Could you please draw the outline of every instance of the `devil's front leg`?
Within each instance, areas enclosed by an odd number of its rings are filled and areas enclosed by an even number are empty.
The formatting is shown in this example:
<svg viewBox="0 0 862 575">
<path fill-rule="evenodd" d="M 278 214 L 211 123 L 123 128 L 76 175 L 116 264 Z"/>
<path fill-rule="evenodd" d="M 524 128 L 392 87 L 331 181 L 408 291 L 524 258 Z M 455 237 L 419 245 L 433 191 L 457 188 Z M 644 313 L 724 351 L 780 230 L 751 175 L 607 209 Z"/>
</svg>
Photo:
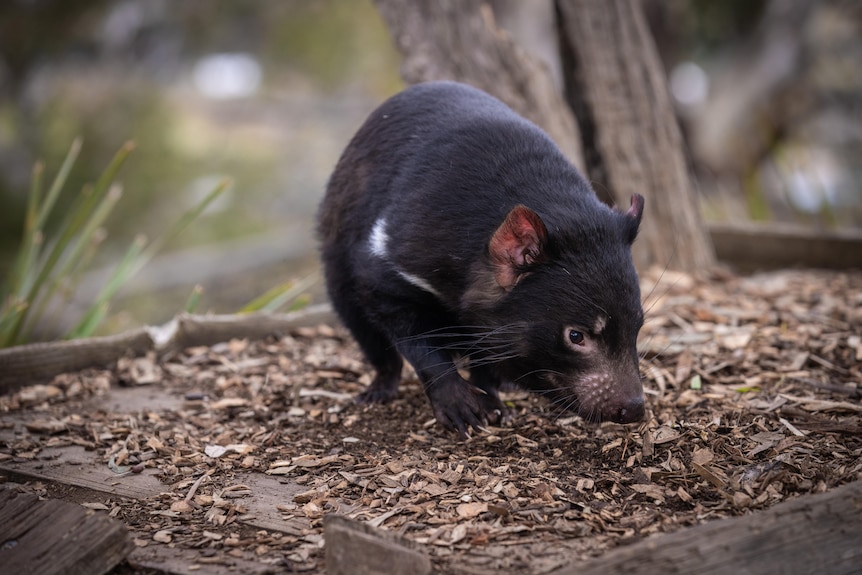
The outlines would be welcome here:
<svg viewBox="0 0 862 575">
<path fill-rule="evenodd" d="M 423 338 L 412 338 L 409 342 L 398 346 L 399 350 L 415 369 L 433 408 L 435 417 L 440 424 L 449 429 L 458 431 L 464 438 L 469 437 L 469 428 L 476 430 L 487 425 L 489 421 L 497 421 L 503 410 L 503 406 L 497 394 L 478 387 L 461 377 L 449 352 L 434 346 L 433 341 Z"/>
<path fill-rule="evenodd" d="M 470 366 L 470 382 L 475 386 L 485 392 L 488 396 L 486 403 L 494 405 L 494 409 L 488 413 L 488 421 L 493 424 L 507 424 L 511 422 L 513 415 L 510 409 L 505 406 L 499 396 L 500 389 L 502 384 L 500 379 L 493 371 L 489 365 L 480 361 L 478 364 Z"/>
</svg>

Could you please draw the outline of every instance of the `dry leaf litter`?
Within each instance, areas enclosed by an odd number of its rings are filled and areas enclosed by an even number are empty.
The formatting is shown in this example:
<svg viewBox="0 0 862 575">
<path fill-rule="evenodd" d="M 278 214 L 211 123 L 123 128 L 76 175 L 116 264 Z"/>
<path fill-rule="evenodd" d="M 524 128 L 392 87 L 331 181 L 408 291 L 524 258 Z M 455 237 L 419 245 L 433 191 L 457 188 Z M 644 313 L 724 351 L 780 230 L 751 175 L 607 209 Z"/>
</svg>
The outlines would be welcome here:
<svg viewBox="0 0 862 575">
<path fill-rule="evenodd" d="M 817 493 L 862 478 L 862 273 L 786 271 L 741 277 L 719 272 L 705 279 L 655 271 L 642 280 L 648 320 L 639 339 L 648 412 L 641 425 L 589 424 L 527 393 L 503 394 L 514 415 L 511 426 L 486 429 L 464 442 L 436 425 L 419 383 L 409 373 L 397 400 L 389 405 L 356 406 L 351 399 L 370 382 L 369 369 L 345 331 L 324 325 L 256 342 L 236 341 L 162 357 L 123 358 L 113 370 L 64 374 L 48 385 L 30 386 L 0 399 L 0 462 L 38 459 L 47 446 L 81 445 L 121 479 L 143 469 L 157 469 L 164 492 L 144 501 L 121 498 L 90 504 L 126 522 L 138 546 L 165 545 L 189 551 L 195 562 L 229 564 L 233 558 L 300 572 L 323 572 L 322 518 L 329 513 L 343 514 L 410 538 L 429 554 L 440 572 L 475 573 L 497 570 L 543 573 L 655 533 L 671 531 L 709 520 L 755 512 L 801 494 Z M 244 502 L 255 490 L 236 479 L 241 472 L 263 473 L 284 483 L 284 496 L 272 501 L 280 521 L 266 529 L 257 528 Z M 174 398 L 167 406 L 111 412 L 102 400 L 123 385 L 161 388 Z M 23 487 L 46 490 L 42 483 Z"/>
</svg>

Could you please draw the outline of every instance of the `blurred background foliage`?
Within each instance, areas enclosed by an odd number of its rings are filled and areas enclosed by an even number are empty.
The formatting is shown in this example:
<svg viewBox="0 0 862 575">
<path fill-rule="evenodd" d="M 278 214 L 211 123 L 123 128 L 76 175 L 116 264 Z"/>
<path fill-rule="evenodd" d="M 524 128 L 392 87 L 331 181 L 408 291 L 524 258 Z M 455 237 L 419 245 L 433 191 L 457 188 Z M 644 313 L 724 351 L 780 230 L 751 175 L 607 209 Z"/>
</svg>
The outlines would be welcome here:
<svg viewBox="0 0 862 575">
<path fill-rule="evenodd" d="M 305 277 L 313 265 L 313 214 L 327 176 L 343 146 L 373 105 L 399 89 L 398 58 L 372 3 L 343 0 L 264 2 L 241 1 L 99 0 L 12 0 L 0 4 L 0 277 L 8 274 L 21 238 L 32 166 L 42 160 L 51 181 L 75 137 L 84 141 L 48 227 L 53 228 L 84 184 L 94 181 L 124 141 L 133 140 L 137 147 L 122 171 L 123 197 L 105 226 L 108 238 L 95 263 L 97 270 L 84 280 L 70 307 L 82 308 L 108 277 L 108 269 L 138 233 L 153 238 L 181 213 L 197 203 L 225 176 L 231 176 L 235 186 L 167 248 L 179 256 L 151 264 L 124 291 L 127 296 L 101 331 L 111 332 L 145 322 L 163 322 L 181 309 L 194 283 L 203 283 L 202 310 L 235 311 L 264 291 L 293 277 Z M 57 324 L 68 326 L 77 311 L 70 308 Z"/>
<path fill-rule="evenodd" d="M 328 176 L 346 142 L 372 108 L 402 87 L 398 74 L 399 58 L 371 0 L 183 0 L 4 0 L 0 5 L 0 277 L 9 273 L 22 233 L 32 166 L 41 159 L 49 182 L 76 137 L 84 142 L 58 204 L 61 213 L 85 183 L 95 179 L 125 140 L 137 145 L 122 171 L 123 198 L 105 225 L 108 240 L 68 307 L 82 306 L 106 282 L 107 272 L 138 233 L 153 237 L 207 194 L 226 175 L 235 184 L 124 289 L 102 332 L 167 320 L 184 306 L 195 283 L 204 285 L 198 310 L 233 311 L 272 287 L 315 270 L 313 217 Z M 645 0 L 644 5 L 676 98 L 705 215 L 710 219 L 789 221 L 830 229 L 862 224 L 862 5 L 854 0 Z M 554 53 L 552 29 L 529 32 L 530 6 L 547 0 L 493 0 L 497 20 L 540 57 Z M 52 322 L 61 330 L 73 320 L 59 317 Z"/>
</svg>

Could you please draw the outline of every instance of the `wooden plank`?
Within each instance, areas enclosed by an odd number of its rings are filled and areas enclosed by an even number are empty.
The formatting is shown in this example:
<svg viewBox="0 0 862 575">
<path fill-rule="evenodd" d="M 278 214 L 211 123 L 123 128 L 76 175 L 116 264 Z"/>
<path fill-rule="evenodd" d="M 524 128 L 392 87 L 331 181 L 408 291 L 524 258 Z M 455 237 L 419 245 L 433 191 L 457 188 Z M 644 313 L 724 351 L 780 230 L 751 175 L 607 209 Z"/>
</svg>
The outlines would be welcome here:
<svg viewBox="0 0 862 575">
<path fill-rule="evenodd" d="M 696 573 L 700 575 L 737 573 L 742 574 L 771 574 L 800 575 L 812 573 L 828 573 L 832 575 L 858 574 L 862 568 L 862 481 L 858 481 L 821 494 L 801 497 L 749 515 L 702 524 L 666 535 L 649 538 L 640 542 L 608 553 L 600 559 L 556 570 L 553 575 L 645 575 L 659 573 L 666 575 Z"/>
<path fill-rule="evenodd" d="M 754 224 L 750 223 L 742 224 L 709 224 L 709 231 L 719 260 L 737 266 L 743 271 L 775 269 L 800 266 L 814 268 L 845 269 L 862 269 L 862 231 L 822 231 L 800 226 L 774 223 Z"/>
<path fill-rule="evenodd" d="M 141 500 L 156 496 L 169 489 L 158 480 L 155 470 L 146 470 L 142 473 L 119 476 L 110 471 L 105 465 L 94 462 L 94 454 L 77 445 L 58 448 L 45 448 L 39 460 L 11 461 L 0 463 L 0 475 L 25 480 L 48 481 L 64 485 L 87 489 L 101 493 Z M 293 496 L 307 490 L 306 486 L 258 473 L 249 472 L 236 474 L 235 484 L 246 484 L 252 493 L 242 500 L 248 512 L 238 519 L 249 526 L 295 535 L 311 525 L 306 517 L 296 517 L 289 520 L 282 519 L 283 513 L 277 509 L 280 504 L 292 501 Z"/>
<path fill-rule="evenodd" d="M 311 527 L 310 521 L 304 516 L 285 520 L 276 506 L 291 500 L 295 494 L 307 490 L 307 487 L 258 473 L 246 472 L 235 475 L 235 484 L 243 484 L 249 487 L 251 494 L 242 499 L 248 513 L 238 518 L 239 522 L 252 527 L 285 533 L 296 536 L 305 534 Z M 272 573 L 273 566 L 232 557 L 223 554 L 216 557 L 203 557 L 197 550 L 174 548 L 152 542 L 145 547 L 135 547 L 126 560 L 134 567 L 153 569 L 178 575 L 225 575 L 233 573 Z M 93 476 L 91 467 L 85 462 L 77 466 L 71 462 L 81 463 L 76 456 L 65 455 L 57 458 L 66 461 L 67 472 L 59 472 L 57 468 L 49 468 L 46 473 L 39 473 L 29 467 L 10 469 L 0 466 L 0 475 L 6 475 L 8 479 L 21 481 L 33 479 L 71 487 L 72 491 L 64 492 L 78 501 L 84 490 L 109 495 L 118 495 L 143 500 L 167 488 L 157 482 L 151 485 L 142 485 L 136 482 L 117 486 Z M 57 451 L 70 450 L 78 452 L 78 448 L 62 448 L 53 452 L 52 457 Z M 90 474 L 80 472 L 81 468 L 90 469 Z M 0 566 L 4 556 L 0 553 Z"/>
<path fill-rule="evenodd" d="M 151 569 L 174 575 L 258 575 L 271 574 L 281 572 L 278 568 L 271 565 L 228 556 L 223 553 L 215 557 L 204 557 L 198 550 L 173 548 L 160 544 L 152 544 L 145 547 L 137 548 L 131 552 L 126 559 L 130 566 L 139 569 Z"/>
<path fill-rule="evenodd" d="M 79 446 L 46 448 L 41 451 L 38 459 L 30 460 L 7 460 L 0 464 L 0 473 L 13 476 L 17 475 L 31 479 L 55 482 L 128 498 L 141 499 L 157 495 L 166 489 L 156 476 L 157 470 L 148 469 L 138 474 L 118 475 L 111 471 L 106 464 L 95 462 L 93 453 Z"/>
<path fill-rule="evenodd" d="M 430 559 L 424 554 L 412 548 L 409 542 L 393 534 L 343 516 L 334 514 L 325 516 L 324 523 L 325 555 L 327 575 L 427 575 L 431 573 Z"/>
<path fill-rule="evenodd" d="M 77 446 L 44 449 L 37 460 L 11 460 L 0 463 L 0 474 L 14 479 L 48 481 L 64 485 L 82 488 L 105 494 L 143 500 L 170 489 L 159 481 L 156 470 L 146 470 L 142 473 L 119 476 L 110 471 L 106 465 L 96 462 L 93 453 Z M 293 496 L 309 489 L 296 483 L 259 473 L 237 473 L 234 479 L 235 484 L 246 484 L 252 493 L 242 500 L 248 512 L 238 519 L 249 526 L 295 535 L 310 527 L 310 521 L 304 517 L 295 517 L 286 521 L 277 506 L 292 501 Z"/>
<path fill-rule="evenodd" d="M 108 572 L 128 555 L 133 546 L 124 525 L 102 513 L 98 513 L 78 505 L 56 500 L 40 501 L 36 495 L 19 493 L 11 489 L 2 489 L 0 494 L 0 563 L 3 567 L 3 572 L 13 574 L 46 575 L 61 574 L 100 575 Z"/>
<path fill-rule="evenodd" d="M 251 494 L 241 500 L 247 512 L 237 519 L 244 524 L 257 528 L 280 532 L 292 535 L 299 535 L 311 529 L 311 521 L 305 516 L 291 518 L 287 520 L 283 518 L 284 514 L 277 506 L 292 502 L 295 495 L 307 491 L 309 486 L 304 486 L 285 479 L 281 479 L 261 473 L 246 472 L 236 474 L 235 479 L 235 484 L 243 484 L 249 487 Z"/>
</svg>

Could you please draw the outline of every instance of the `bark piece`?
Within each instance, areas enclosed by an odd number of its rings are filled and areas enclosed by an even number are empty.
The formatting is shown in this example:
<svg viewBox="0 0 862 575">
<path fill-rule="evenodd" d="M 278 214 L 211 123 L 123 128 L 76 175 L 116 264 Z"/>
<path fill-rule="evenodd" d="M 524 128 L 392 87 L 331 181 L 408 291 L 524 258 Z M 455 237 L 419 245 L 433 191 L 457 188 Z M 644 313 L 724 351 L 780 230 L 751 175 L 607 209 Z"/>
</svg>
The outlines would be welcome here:
<svg viewBox="0 0 862 575">
<path fill-rule="evenodd" d="M 601 197 L 607 201 L 606 185 L 615 204 L 627 206 L 633 193 L 642 193 L 646 198 L 646 212 L 634 253 L 636 265 L 641 269 L 652 264 L 693 272 L 714 265 L 714 255 L 708 234 L 701 220 L 686 165 L 681 134 L 670 99 L 662 66 L 639 2 L 635 0 L 557 0 L 563 68 L 568 100 L 580 124 L 589 176 Z"/>
<path fill-rule="evenodd" d="M 324 526 L 324 534 L 326 545 L 326 574 L 335 575 L 426 575 L 431 573 L 431 563 L 427 556 L 411 548 L 394 536 L 386 532 L 339 515 L 326 515 Z"/>
</svg>

